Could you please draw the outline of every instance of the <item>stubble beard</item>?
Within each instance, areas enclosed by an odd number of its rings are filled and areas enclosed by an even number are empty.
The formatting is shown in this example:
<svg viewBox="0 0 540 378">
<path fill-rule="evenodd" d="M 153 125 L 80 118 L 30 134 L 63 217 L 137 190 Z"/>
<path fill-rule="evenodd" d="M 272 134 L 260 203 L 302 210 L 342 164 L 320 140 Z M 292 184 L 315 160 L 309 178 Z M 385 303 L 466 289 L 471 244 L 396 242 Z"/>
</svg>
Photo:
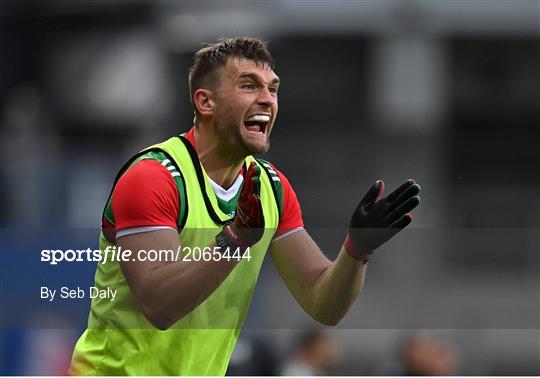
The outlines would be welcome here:
<svg viewBox="0 0 540 378">
<path fill-rule="evenodd" d="M 244 126 L 241 118 L 234 117 L 230 111 L 218 112 L 215 123 L 217 132 L 220 140 L 220 151 L 223 153 L 235 158 L 239 158 L 243 159 L 249 155 L 266 153 L 268 151 L 270 143 L 268 141 L 262 146 L 252 144 L 245 140 L 242 133 L 242 129 Z"/>
</svg>

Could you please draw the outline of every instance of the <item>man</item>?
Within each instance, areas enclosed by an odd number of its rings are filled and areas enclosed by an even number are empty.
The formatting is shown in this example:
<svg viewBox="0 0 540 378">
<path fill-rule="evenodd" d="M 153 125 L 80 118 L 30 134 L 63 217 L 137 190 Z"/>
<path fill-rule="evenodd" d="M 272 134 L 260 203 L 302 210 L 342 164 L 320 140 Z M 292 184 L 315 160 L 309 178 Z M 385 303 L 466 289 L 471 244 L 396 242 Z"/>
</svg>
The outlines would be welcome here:
<svg viewBox="0 0 540 378">
<path fill-rule="evenodd" d="M 104 212 L 100 248 L 104 250 L 113 246 L 132 251 L 181 250 L 182 254 L 172 260 L 152 261 L 136 258 L 99 264 L 95 277 L 96 287 L 117 290 L 115 301 L 99 298 L 93 300 L 87 329 L 76 345 L 70 370 L 72 374 L 99 375 L 220 375 L 224 374 L 247 312 L 262 262 L 268 250 L 279 273 L 298 302 L 312 318 L 325 325 L 335 325 L 343 318 L 362 287 L 367 262 L 374 250 L 410 223 L 412 218 L 409 213 L 419 202 L 419 186 L 410 180 L 384 199 L 384 185 L 381 180 L 374 184 L 353 214 L 348 235 L 336 261 L 330 262 L 303 228 L 300 206 L 287 178 L 272 165 L 251 156 L 269 150 L 269 138 L 277 115 L 279 78 L 274 72 L 272 59 L 264 43 L 256 38 L 223 39 L 197 52 L 189 77 L 191 97 L 195 111 L 195 125 L 188 133 L 144 150 L 128 162 L 120 172 Z"/>
<path fill-rule="evenodd" d="M 281 376 L 315 376 L 328 375 L 328 371 L 336 366 L 340 362 L 341 356 L 341 347 L 336 339 L 329 334 L 318 330 L 311 330 L 303 333 L 299 339 L 296 346 L 292 351 L 290 358 L 286 362 L 283 368 Z"/>
</svg>

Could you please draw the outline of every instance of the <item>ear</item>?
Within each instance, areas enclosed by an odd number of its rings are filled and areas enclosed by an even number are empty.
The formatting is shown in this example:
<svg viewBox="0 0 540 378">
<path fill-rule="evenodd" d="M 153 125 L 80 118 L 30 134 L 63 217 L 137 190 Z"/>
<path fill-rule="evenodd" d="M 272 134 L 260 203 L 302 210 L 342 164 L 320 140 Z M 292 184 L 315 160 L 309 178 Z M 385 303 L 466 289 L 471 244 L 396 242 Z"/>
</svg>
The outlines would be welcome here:
<svg viewBox="0 0 540 378">
<path fill-rule="evenodd" d="M 215 103 L 213 99 L 213 95 L 211 91 L 204 89 L 200 88 L 195 91 L 193 95 L 193 102 L 195 107 L 199 113 L 204 116 L 213 115 L 214 111 Z"/>
</svg>

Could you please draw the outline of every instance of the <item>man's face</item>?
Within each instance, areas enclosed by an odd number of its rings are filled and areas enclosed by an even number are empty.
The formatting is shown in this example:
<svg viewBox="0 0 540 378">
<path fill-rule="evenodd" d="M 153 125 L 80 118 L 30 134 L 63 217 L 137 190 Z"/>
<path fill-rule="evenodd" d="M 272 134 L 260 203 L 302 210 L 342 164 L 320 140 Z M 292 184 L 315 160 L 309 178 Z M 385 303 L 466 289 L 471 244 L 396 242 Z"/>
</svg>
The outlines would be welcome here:
<svg viewBox="0 0 540 378">
<path fill-rule="evenodd" d="M 246 59 L 232 57 L 228 62 L 218 73 L 218 81 L 216 88 L 214 122 L 219 142 L 228 153 L 245 156 L 251 154 L 258 154 L 267 152 L 270 146 L 269 137 L 277 115 L 278 107 L 278 100 L 277 96 L 279 79 L 270 67 L 258 67 L 255 62 Z"/>
</svg>

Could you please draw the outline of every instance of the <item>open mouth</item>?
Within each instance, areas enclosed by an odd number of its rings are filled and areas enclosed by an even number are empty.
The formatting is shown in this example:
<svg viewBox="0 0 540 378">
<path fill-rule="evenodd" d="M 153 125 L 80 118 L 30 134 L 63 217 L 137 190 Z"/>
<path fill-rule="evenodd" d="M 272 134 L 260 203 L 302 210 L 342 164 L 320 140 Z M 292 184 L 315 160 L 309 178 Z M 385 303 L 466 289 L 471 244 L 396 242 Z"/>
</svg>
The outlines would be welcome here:
<svg viewBox="0 0 540 378">
<path fill-rule="evenodd" d="M 265 134 L 268 125 L 270 121 L 270 116 L 265 114 L 257 114 L 248 118 L 244 123 L 245 127 L 247 128 L 249 132 L 259 134 Z"/>
</svg>

